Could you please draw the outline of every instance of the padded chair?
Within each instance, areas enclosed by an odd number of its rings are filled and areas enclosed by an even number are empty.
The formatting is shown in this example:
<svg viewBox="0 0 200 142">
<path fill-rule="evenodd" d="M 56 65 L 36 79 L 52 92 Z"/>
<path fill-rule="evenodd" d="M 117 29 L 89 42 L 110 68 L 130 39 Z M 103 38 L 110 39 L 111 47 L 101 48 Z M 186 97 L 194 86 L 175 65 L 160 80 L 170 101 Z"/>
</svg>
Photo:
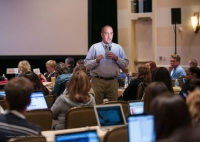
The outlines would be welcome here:
<svg viewBox="0 0 200 142">
<path fill-rule="evenodd" d="M 49 95 L 45 96 L 45 99 L 47 103 L 49 109 L 51 109 L 52 106 L 55 100 L 55 97 L 52 95 Z"/>
<path fill-rule="evenodd" d="M 52 114 L 51 110 L 46 109 L 44 110 L 35 110 L 27 111 L 26 115 L 26 119 L 34 124 L 38 125 L 40 126 L 42 131 L 49 130 L 51 130 L 52 120 L 53 117 Z"/>
<path fill-rule="evenodd" d="M 126 121 L 130 113 L 129 110 L 128 102 L 126 101 L 110 101 L 103 103 L 106 104 L 121 104 L 125 117 Z"/>
<path fill-rule="evenodd" d="M 36 136 L 30 137 L 32 136 L 29 137 L 15 138 L 10 139 L 6 142 L 46 142 L 46 138 L 42 136 L 34 137 Z"/>
<path fill-rule="evenodd" d="M 0 100 L 0 105 L 4 110 L 9 108 L 7 106 L 4 101 L 5 100 Z"/>
<path fill-rule="evenodd" d="M 143 96 L 145 88 L 147 85 L 146 83 L 142 82 L 137 86 L 137 89 L 136 100 L 141 100 Z"/>
<path fill-rule="evenodd" d="M 97 126 L 97 122 L 93 106 L 85 106 L 83 107 L 76 107 L 72 108 L 66 113 L 65 122 L 65 128 L 68 129 L 73 128 L 77 128 L 89 126 Z"/>
<path fill-rule="evenodd" d="M 112 130 L 106 133 L 106 135 L 104 137 L 104 142 L 128 142 L 128 132 L 127 128 L 128 129 L 127 125 L 125 126 L 119 127 Z"/>
</svg>

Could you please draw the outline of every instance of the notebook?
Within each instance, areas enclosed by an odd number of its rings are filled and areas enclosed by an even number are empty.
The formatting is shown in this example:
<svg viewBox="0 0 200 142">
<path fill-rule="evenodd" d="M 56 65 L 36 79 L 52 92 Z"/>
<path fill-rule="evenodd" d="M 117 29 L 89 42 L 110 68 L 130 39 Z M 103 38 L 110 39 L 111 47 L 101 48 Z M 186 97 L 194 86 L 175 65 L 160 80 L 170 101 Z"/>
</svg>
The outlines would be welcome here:
<svg viewBox="0 0 200 142">
<path fill-rule="evenodd" d="M 135 101 L 128 101 L 130 113 L 131 115 L 136 114 L 140 114 L 144 112 L 144 101 L 140 100 L 135 100 L 137 101 L 133 100 Z"/>
<path fill-rule="evenodd" d="M 85 130 L 87 131 L 75 132 L 71 133 L 57 134 L 55 136 L 55 142 L 99 142 L 99 140 L 98 135 L 96 130 Z"/>
<path fill-rule="evenodd" d="M 94 106 L 95 113 L 98 125 L 99 125 L 100 129 L 105 130 L 109 130 L 114 128 L 117 127 L 125 125 L 126 123 L 122 107 L 121 108 L 121 104 L 108 104 L 104 105 L 98 105 Z"/>
<path fill-rule="evenodd" d="M 132 115 L 128 117 L 128 134 L 129 142 L 155 142 L 155 138 L 154 123 L 154 116 L 149 114 L 140 114 L 136 115 Z"/>
<path fill-rule="evenodd" d="M 48 108 L 44 95 L 42 91 L 34 91 L 33 93 L 32 91 L 31 98 L 31 102 L 29 106 L 28 105 L 27 110 L 31 110 L 42 109 L 48 109 Z"/>
</svg>

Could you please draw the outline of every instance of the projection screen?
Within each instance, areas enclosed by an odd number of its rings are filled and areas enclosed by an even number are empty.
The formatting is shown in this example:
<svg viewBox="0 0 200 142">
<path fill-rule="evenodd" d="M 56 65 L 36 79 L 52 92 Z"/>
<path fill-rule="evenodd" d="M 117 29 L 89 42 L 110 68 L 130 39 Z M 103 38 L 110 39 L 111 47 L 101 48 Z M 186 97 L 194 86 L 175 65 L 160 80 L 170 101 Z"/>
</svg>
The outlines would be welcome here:
<svg viewBox="0 0 200 142">
<path fill-rule="evenodd" d="M 4 55 L 86 55 L 88 48 L 88 0 L 0 0 L 0 56 Z"/>
</svg>

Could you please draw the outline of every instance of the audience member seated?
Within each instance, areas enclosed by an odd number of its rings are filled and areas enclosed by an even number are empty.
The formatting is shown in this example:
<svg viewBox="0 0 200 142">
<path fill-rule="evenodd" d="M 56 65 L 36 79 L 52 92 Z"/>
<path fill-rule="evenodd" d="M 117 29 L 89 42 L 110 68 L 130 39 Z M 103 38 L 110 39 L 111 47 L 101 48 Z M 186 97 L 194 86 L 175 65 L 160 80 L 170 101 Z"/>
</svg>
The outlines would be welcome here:
<svg viewBox="0 0 200 142">
<path fill-rule="evenodd" d="M 4 109 L 0 106 L 0 114 L 4 114 L 5 113 Z"/>
<path fill-rule="evenodd" d="M 199 125 L 200 123 L 200 90 L 199 88 L 194 91 L 189 94 L 191 95 L 188 95 L 186 102 L 187 102 L 187 106 L 188 106 L 191 118 L 194 125 Z"/>
<path fill-rule="evenodd" d="M 153 69 L 154 71 L 157 67 L 155 62 L 153 61 L 148 61 L 144 64 L 149 68 L 150 72 L 153 72 Z"/>
<path fill-rule="evenodd" d="M 169 138 L 170 136 L 175 130 L 183 128 L 186 126 L 187 126 L 191 125 L 191 121 L 189 112 L 187 106 L 185 102 L 179 95 L 175 95 L 169 92 L 165 93 L 156 97 L 152 102 L 150 106 L 150 113 L 154 115 L 155 124 L 156 140 L 160 140 Z"/>
<path fill-rule="evenodd" d="M 18 71 L 19 75 L 25 73 L 29 71 L 31 71 L 31 66 L 27 60 L 23 60 L 19 62 L 18 65 Z"/>
<path fill-rule="evenodd" d="M 63 129 L 65 128 L 65 116 L 68 110 L 71 108 L 79 106 L 92 106 L 96 104 L 93 95 L 88 93 L 91 87 L 91 84 L 89 79 L 88 78 L 87 74 L 84 73 L 86 72 L 80 71 L 76 71 L 73 75 L 69 81 L 69 82 L 67 85 L 67 93 L 62 95 L 58 97 L 51 109 L 51 110 L 53 114 L 53 119 L 57 120 L 56 124 L 52 127 L 56 130 Z"/>
<path fill-rule="evenodd" d="M 192 59 L 189 61 L 189 65 L 190 69 L 192 67 L 197 67 L 198 66 L 198 62 L 194 59 Z"/>
<path fill-rule="evenodd" d="M 145 113 L 149 113 L 150 109 L 150 105 L 153 99 L 159 95 L 161 95 L 163 93 L 168 92 L 168 90 L 166 86 L 163 82 L 154 82 L 150 83 L 145 89 L 144 100 L 144 111 Z"/>
<path fill-rule="evenodd" d="M 124 83 L 125 79 L 127 76 L 120 68 L 120 75 L 116 78 L 118 79 L 119 87 L 124 87 L 125 83 L 125 81 Z"/>
<path fill-rule="evenodd" d="M 30 71 L 29 71 L 25 73 L 20 75 L 20 77 L 24 77 L 30 80 L 33 84 L 34 88 L 32 88 L 36 91 L 42 91 L 43 92 L 45 96 L 50 94 L 49 90 L 43 85 L 39 78 L 34 72 Z"/>
<path fill-rule="evenodd" d="M 192 126 L 183 128 L 178 130 L 173 133 L 169 140 L 170 141 L 164 141 L 167 142 L 200 142 L 200 134 L 199 136 L 200 129 L 199 125 L 195 126 Z"/>
<path fill-rule="evenodd" d="M 54 96 L 58 96 L 63 93 L 63 92 L 65 89 L 65 85 L 68 80 L 69 82 L 70 77 L 71 79 L 72 74 L 70 73 L 69 72 L 69 68 L 66 67 L 64 63 L 60 62 L 56 65 L 55 69 L 57 76 L 54 87 L 53 88 L 52 93 Z"/>
<path fill-rule="evenodd" d="M 194 82 L 192 81 L 188 81 L 191 79 L 196 78 L 200 79 L 200 69 L 197 67 L 192 67 L 187 70 L 187 74 L 185 78 L 185 83 L 184 83 L 182 88 L 179 94 L 185 98 L 186 96 L 187 98 L 188 91 L 189 89 L 187 87 L 188 85 L 192 83 L 192 84 L 196 85 L 198 84 L 194 83 L 197 81 L 198 83 L 198 80 L 197 80 Z"/>
<path fill-rule="evenodd" d="M 138 73 L 136 78 L 132 80 L 128 86 L 125 90 L 123 94 L 123 99 L 127 101 L 130 100 L 136 100 L 137 88 L 140 83 L 141 83 L 145 84 L 142 86 L 144 86 L 143 90 L 144 90 L 146 86 L 150 81 L 150 71 L 146 65 L 139 65 L 138 70 L 138 72 L 136 73 Z"/>
<path fill-rule="evenodd" d="M 51 77 L 55 77 L 56 73 L 55 75 L 55 71 L 56 61 L 52 60 L 48 60 L 50 61 L 47 61 L 45 65 L 46 65 L 46 67 L 47 73 L 44 73 L 44 77 L 45 77 L 47 82 L 51 82 Z"/>
<path fill-rule="evenodd" d="M 155 69 L 152 73 L 152 77 L 151 82 L 153 82 L 157 81 L 162 82 L 167 86 L 168 90 L 168 91 L 173 92 L 173 90 L 171 78 L 168 70 L 164 67 L 159 67 Z"/>
<path fill-rule="evenodd" d="M 65 64 L 68 69 L 69 67 L 69 71 L 67 72 L 72 73 L 73 73 L 74 65 L 74 58 L 70 57 L 69 57 L 65 59 Z"/>
<path fill-rule="evenodd" d="M 75 67 L 73 71 L 73 74 L 78 71 L 82 71 L 86 73 L 87 75 L 87 70 L 85 66 L 80 64 L 80 65 Z M 91 87 L 88 93 L 93 95 L 94 97 L 95 95 L 94 91 Z M 67 89 L 65 89 L 63 93 L 64 94 L 68 93 L 67 92 Z M 68 80 L 66 84 L 66 87 L 69 82 Z"/>
<path fill-rule="evenodd" d="M 186 76 L 186 72 L 185 71 L 180 65 L 181 57 L 177 54 L 173 54 L 172 56 L 171 54 L 170 62 L 171 66 L 169 68 L 170 75 L 172 80 L 178 79 L 178 78 L 182 76 Z"/>
<path fill-rule="evenodd" d="M 5 101 L 10 109 L 4 114 L 0 114 L 0 138 L 1 142 L 6 142 L 8 139 L 18 137 L 32 136 L 34 137 L 40 135 L 41 133 L 40 127 L 33 124 L 27 121 L 25 117 L 26 112 L 26 108 L 30 103 L 30 96 L 33 90 L 33 84 L 27 79 L 23 77 L 19 77 L 21 78 L 17 78 L 11 79 L 5 87 L 6 96 Z"/>
<path fill-rule="evenodd" d="M 79 59 L 78 61 L 77 59 L 76 66 L 83 65 L 84 65 L 84 59 Z"/>
</svg>

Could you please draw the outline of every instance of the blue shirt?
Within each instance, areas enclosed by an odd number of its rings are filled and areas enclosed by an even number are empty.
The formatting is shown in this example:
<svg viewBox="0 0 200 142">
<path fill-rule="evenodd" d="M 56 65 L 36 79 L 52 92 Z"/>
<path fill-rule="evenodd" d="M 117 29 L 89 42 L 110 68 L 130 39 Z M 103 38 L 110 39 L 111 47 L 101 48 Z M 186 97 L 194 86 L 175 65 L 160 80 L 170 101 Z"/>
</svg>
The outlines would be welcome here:
<svg viewBox="0 0 200 142">
<path fill-rule="evenodd" d="M 170 75 L 172 80 L 174 80 L 180 77 L 181 76 L 186 76 L 186 73 L 184 69 L 179 65 L 171 71 Z"/>
<path fill-rule="evenodd" d="M 110 50 L 112 52 L 118 57 L 117 61 L 115 61 L 111 59 L 106 58 L 106 52 L 107 52 L 103 42 L 99 42 L 91 46 L 86 57 L 84 61 L 87 69 L 90 70 L 90 74 L 93 78 L 94 76 L 109 77 L 117 77 L 119 74 L 119 69 L 124 69 L 128 66 L 129 62 L 122 47 L 120 45 L 113 43 L 110 44 L 111 47 Z M 101 54 L 102 56 L 103 54 L 103 59 L 98 64 L 96 61 L 96 57 Z"/>
</svg>

